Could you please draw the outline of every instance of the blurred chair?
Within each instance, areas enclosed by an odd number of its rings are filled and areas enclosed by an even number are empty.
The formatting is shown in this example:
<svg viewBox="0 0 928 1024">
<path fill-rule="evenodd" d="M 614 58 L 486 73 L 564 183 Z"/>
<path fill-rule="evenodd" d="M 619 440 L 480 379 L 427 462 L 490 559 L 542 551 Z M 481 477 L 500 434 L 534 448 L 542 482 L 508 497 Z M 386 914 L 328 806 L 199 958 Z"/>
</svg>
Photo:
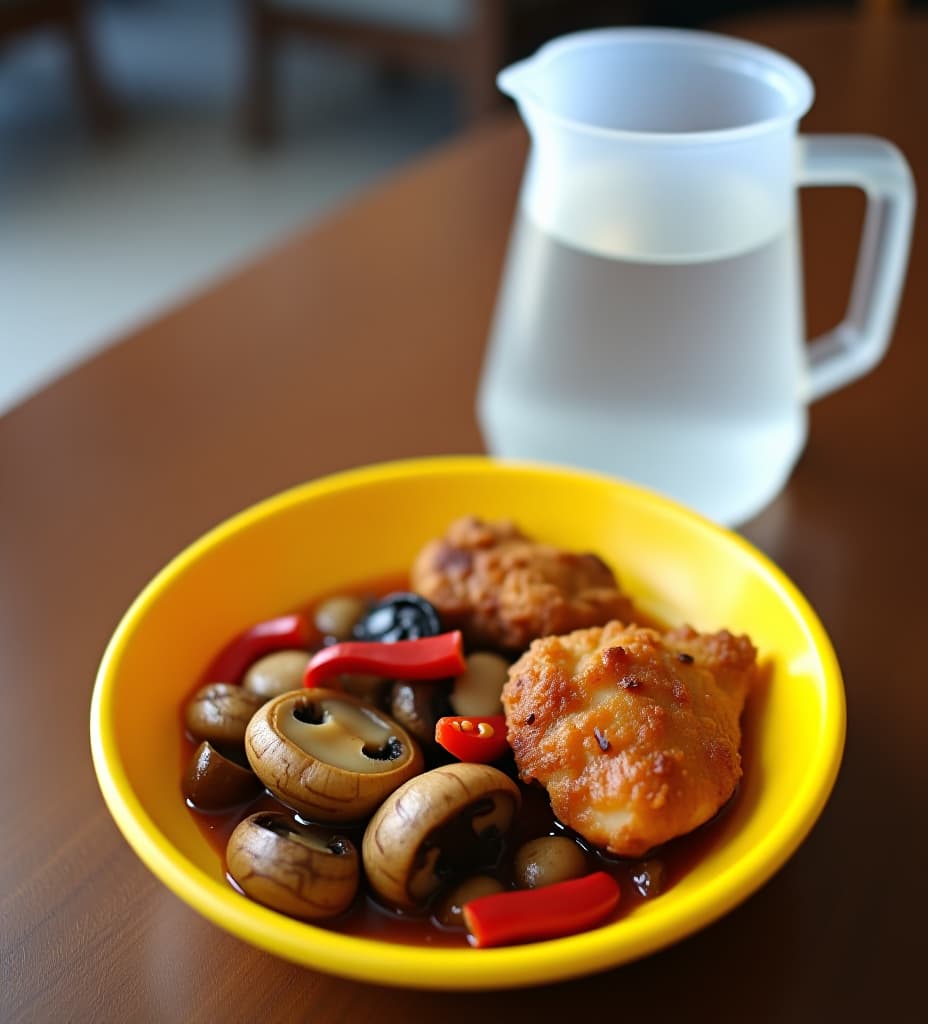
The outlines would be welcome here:
<svg viewBox="0 0 928 1024">
<path fill-rule="evenodd" d="M 250 19 L 250 66 L 245 128 L 252 142 L 268 142 L 274 135 L 274 109 L 273 56 L 279 40 L 290 33 L 364 51 L 389 68 L 432 68 L 445 72 L 457 81 L 464 118 L 471 121 L 487 111 L 498 100 L 493 77 L 503 61 L 507 0 L 248 0 Z"/>
<path fill-rule="evenodd" d="M 0 0 L 0 56 L 7 45 L 19 38 L 39 30 L 52 30 L 61 33 L 68 45 L 71 53 L 75 84 L 90 126 L 95 134 L 102 137 L 110 134 L 117 125 L 116 109 L 99 77 L 86 25 L 83 0 Z"/>
</svg>

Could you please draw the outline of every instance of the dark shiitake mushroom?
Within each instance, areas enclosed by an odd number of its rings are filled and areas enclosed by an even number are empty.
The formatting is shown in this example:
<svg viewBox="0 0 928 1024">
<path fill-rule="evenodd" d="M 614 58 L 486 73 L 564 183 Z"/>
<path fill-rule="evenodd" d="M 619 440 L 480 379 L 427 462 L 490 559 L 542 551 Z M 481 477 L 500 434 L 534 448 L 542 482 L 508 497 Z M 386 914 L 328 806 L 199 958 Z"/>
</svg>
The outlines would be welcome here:
<svg viewBox="0 0 928 1024">
<path fill-rule="evenodd" d="M 209 684 L 199 689 L 188 704 L 185 711 L 185 724 L 191 735 L 199 741 L 206 740 L 216 745 L 227 747 L 242 744 L 248 722 L 257 709 L 262 705 L 264 699 L 236 685 L 222 682 Z"/>
<path fill-rule="evenodd" d="M 203 810 L 220 810 L 236 806 L 256 796 L 262 789 L 262 785 L 252 771 L 242 767 L 225 757 L 205 740 L 197 748 L 192 757 L 182 783 L 182 789 L 185 797 L 193 807 Z"/>
<path fill-rule="evenodd" d="M 367 877 L 376 894 L 389 905 L 404 910 L 421 909 L 445 881 L 495 863 L 501 851 L 501 838 L 508 829 L 522 800 L 516 784 L 499 770 L 487 765 L 461 762 L 435 768 L 408 781 L 388 797 L 373 816 L 363 836 L 362 858 Z"/>
<path fill-rule="evenodd" d="M 299 689 L 303 686 L 303 677 L 311 655 L 303 650 L 289 649 L 274 652 L 259 659 L 250 666 L 243 679 L 242 685 L 246 691 L 253 693 L 265 700 L 269 700 L 283 693 Z"/>
<path fill-rule="evenodd" d="M 333 917 L 344 911 L 352 902 L 359 886 L 359 860 L 356 847 L 349 839 L 320 828 L 299 824 L 281 813 L 260 812 L 250 816 L 237 825 L 228 842 L 226 856 L 229 874 L 246 895 L 268 907 L 304 920 L 312 920 Z"/>
<path fill-rule="evenodd" d="M 422 752 L 404 729 L 385 714 L 342 692 L 316 688 L 283 694 L 266 704 L 253 716 L 246 733 L 246 755 L 257 776 L 275 796 L 307 818 L 326 822 L 353 821 L 366 817 L 390 793 L 423 768 Z"/>
</svg>

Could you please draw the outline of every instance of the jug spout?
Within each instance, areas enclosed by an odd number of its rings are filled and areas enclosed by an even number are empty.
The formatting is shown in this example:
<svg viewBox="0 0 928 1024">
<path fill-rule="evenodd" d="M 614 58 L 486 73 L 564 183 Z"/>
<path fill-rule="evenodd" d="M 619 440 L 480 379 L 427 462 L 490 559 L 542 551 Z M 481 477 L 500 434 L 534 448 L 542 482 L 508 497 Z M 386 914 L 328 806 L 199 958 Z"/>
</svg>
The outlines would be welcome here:
<svg viewBox="0 0 928 1024">
<path fill-rule="evenodd" d="M 531 58 L 527 58 L 513 64 L 502 70 L 497 75 L 496 82 L 500 91 L 517 101 L 523 98 L 528 90 L 532 79 L 535 61 Z"/>
</svg>

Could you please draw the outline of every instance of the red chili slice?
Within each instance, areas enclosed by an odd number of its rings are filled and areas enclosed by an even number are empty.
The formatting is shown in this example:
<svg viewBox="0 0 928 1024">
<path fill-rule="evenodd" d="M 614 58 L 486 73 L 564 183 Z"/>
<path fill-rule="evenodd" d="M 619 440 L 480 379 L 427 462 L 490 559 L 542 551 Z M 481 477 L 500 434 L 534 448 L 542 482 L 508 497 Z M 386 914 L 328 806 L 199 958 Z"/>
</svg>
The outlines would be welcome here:
<svg viewBox="0 0 928 1024">
<path fill-rule="evenodd" d="M 309 648 L 313 635 L 313 627 L 305 615 L 297 613 L 279 617 L 259 623 L 245 630 L 226 645 L 210 666 L 207 676 L 209 681 L 233 683 L 239 683 L 247 668 L 260 657 L 273 651 L 290 648 Z"/>
<path fill-rule="evenodd" d="M 491 716 L 449 716 L 441 718 L 436 723 L 435 736 L 436 742 L 458 759 L 465 762 L 488 763 L 497 760 L 508 751 L 506 720 L 504 714 Z"/>
<path fill-rule="evenodd" d="M 611 875 L 601 871 L 586 876 L 535 889 L 502 892 L 474 899 L 463 907 L 463 916 L 471 937 L 472 944 L 480 948 L 569 935 L 588 929 L 604 920 L 618 904 L 620 897 L 619 885 Z"/>
<path fill-rule="evenodd" d="M 334 675 L 345 673 L 360 673 L 405 680 L 431 680 L 460 675 L 465 668 L 460 630 L 433 636 L 387 643 L 371 642 L 347 642 L 332 645 L 319 651 L 311 658 L 304 676 L 304 687 L 316 687 Z"/>
</svg>

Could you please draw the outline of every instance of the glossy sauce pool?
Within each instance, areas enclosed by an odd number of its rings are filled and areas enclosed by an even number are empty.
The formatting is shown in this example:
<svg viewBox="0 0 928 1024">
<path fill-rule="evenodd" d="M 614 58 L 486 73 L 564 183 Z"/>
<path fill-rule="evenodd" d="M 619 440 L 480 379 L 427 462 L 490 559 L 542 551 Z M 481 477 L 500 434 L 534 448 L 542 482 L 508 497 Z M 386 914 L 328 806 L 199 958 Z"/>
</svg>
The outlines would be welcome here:
<svg viewBox="0 0 928 1024">
<path fill-rule="evenodd" d="M 519 781 L 512 756 L 494 764 L 517 782 L 522 796 L 522 806 L 505 839 L 498 867 L 474 872 L 496 876 L 506 888 L 512 888 L 512 858 L 517 848 L 530 839 L 546 835 L 563 835 L 576 839 L 584 850 L 590 872 L 603 870 L 615 877 L 622 893 L 618 907 L 605 923 L 623 918 L 646 899 L 658 899 L 725 839 L 725 823 L 740 794 L 736 793 L 710 822 L 634 861 L 602 855 L 555 818 L 543 789 L 536 785 L 527 786 Z M 363 881 L 352 907 L 336 918 L 311 923 L 340 933 L 408 944 L 438 947 L 468 947 L 466 930 L 439 925 L 426 909 L 420 916 L 395 912 L 379 904 L 367 891 Z M 225 850 L 228 839 L 238 822 L 258 811 L 281 811 L 299 820 L 293 811 L 266 792 L 251 801 L 228 810 L 207 812 L 190 807 L 190 812 L 225 869 Z M 406 587 L 405 580 L 395 579 L 339 592 L 375 598 Z M 334 832 L 349 837 L 360 852 L 365 822 L 354 825 L 325 825 Z M 744 727 L 742 741 L 742 760 L 745 767 L 751 763 L 753 728 Z M 197 744 L 184 733 L 180 777 L 185 771 Z M 646 896 L 641 873 L 660 874 L 659 884 Z M 202 678 L 190 689 L 191 696 L 199 687 L 212 680 Z M 430 762 L 427 756 L 427 768 L 452 760 Z M 183 707 L 178 709 L 183 733 Z M 231 887 L 238 888 L 226 872 Z M 750 714 L 750 699 L 744 715 Z"/>
</svg>

